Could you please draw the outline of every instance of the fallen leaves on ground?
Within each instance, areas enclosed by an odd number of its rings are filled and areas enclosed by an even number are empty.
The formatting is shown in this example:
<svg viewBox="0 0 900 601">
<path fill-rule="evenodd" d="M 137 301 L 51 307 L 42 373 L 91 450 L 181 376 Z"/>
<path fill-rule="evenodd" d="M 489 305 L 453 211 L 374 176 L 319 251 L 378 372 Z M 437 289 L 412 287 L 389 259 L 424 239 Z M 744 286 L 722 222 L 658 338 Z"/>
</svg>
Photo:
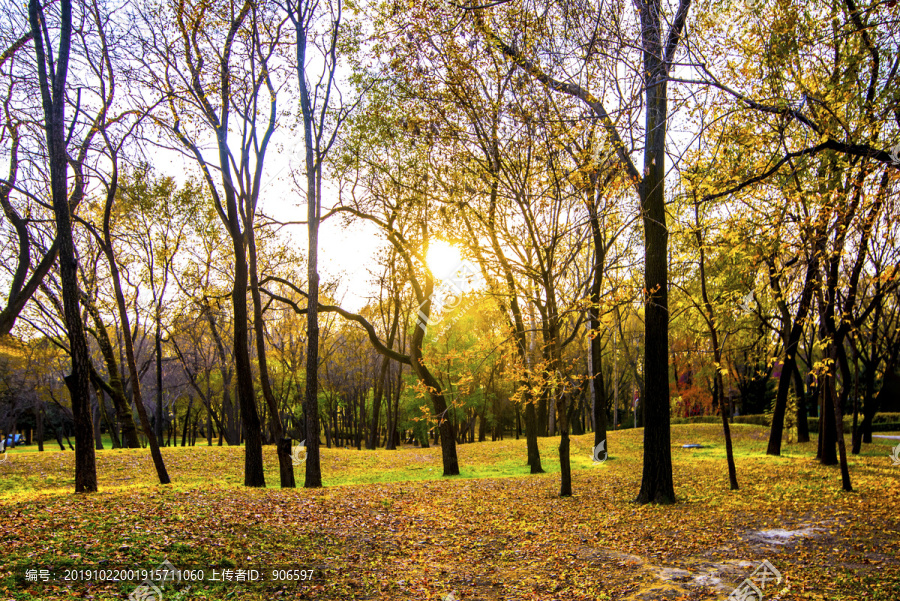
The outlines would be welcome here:
<svg viewBox="0 0 900 601">
<path fill-rule="evenodd" d="M 781 572 L 784 581 L 766 591 L 765 599 L 862 599 L 894 601 L 900 597 L 900 469 L 890 465 L 888 444 L 867 445 L 864 455 L 850 459 L 855 493 L 841 492 L 838 468 L 821 466 L 814 460 L 815 444 L 787 445 L 783 457 L 765 457 L 765 428 L 734 425 L 740 491 L 729 491 L 719 428 L 712 425 L 673 426 L 673 462 L 678 503 L 668 506 L 634 505 L 640 482 L 642 430 L 609 433 L 610 461 L 592 462 L 593 435 L 572 437 L 573 498 L 558 497 L 559 473 L 526 476 L 524 439 L 458 446 L 463 475 L 522 474 L 503 478 L 440 478 L 440 448 L 372 452 L 347 449 L 323 449 L 324 490 L 249 489 L 240 486 L 243 449 L 223 447 L 162 449 L 175 486 L 155 486 L 149 455 L 141 450 L 99 452 L 100 494 L 71 494 L 72 452 L 18 453 L 0 467 L 3 495 L 0 507 L 0 590 L 7 599 L 124 599 L 140 582 L 61 582 L 60 573 L 73 568 L 155 567 L 166 558 L 179 569 L 205 570 L 204 582 L 166 583 L 164 599 L 444 599 L 451 591 L 457 600 L 723 599 L 766 558 Z M 265 582 L 209 582 L 212 570 L 258 569 Z M 540 439 L 544 469 L 558 469 L 555 438 Z M 314 570 L 310 581 L 271 580 L 272 570 Z M 57 578 L 47 583 L 26 581 L 25 568 L 50 568 Z M 277 460 L 274 447 L 265 447 L 268 483 L 277 485 Z M 701 442 L 706 449 L 682 450 L 683 442 Z"/>
</svg>

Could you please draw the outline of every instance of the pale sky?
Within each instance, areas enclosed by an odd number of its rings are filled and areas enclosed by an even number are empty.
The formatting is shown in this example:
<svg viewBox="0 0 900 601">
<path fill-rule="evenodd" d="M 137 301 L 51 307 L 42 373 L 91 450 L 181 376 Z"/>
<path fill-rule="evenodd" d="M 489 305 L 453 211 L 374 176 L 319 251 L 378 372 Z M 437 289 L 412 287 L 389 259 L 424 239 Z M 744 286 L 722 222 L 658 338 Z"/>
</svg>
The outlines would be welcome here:
<svg viewBox="0 0 900 601">
<path fill-rule="evenodd" d="M 318 264 L 320 277 L 323 284 L 332 280 L 339 281 L 338 296 L 344 309 L 355 312 L 362 308 L 377 290 L 370 282 L 371 278 L 368 271 L 372 267 L 375 254 L 386 242 L 375 225 L 357 223 L 345 229 L 338 218 L 327 219 L 320 227 Z M 290 166 L 298 164 L 301 157 L 290 151 L 284 152 L 281 145 L 272 145 L 267 153 L 266 162 L 268 166 L 260 194 L 259 208 L 267 215 L 280 221 L 305 221 L 307 208 L 302 193 L 294 189 L 290 176 Z M 162 174 L 173 176 L 181 184 L 191 174 L 197 174 L 198 170 L 184 157 L 173 152 L 155 148 L 153 158 L 155 168 Z M 281 230 L 291 241 L 294 246 L 306 255 L 308 240 L 306 225 L 290 225 Z M 334 204 L 335 198 L 326 191 L 322 203 L 329 206 Z M 304 263 L 301 271 L 307 271 Z"/>
</svg>

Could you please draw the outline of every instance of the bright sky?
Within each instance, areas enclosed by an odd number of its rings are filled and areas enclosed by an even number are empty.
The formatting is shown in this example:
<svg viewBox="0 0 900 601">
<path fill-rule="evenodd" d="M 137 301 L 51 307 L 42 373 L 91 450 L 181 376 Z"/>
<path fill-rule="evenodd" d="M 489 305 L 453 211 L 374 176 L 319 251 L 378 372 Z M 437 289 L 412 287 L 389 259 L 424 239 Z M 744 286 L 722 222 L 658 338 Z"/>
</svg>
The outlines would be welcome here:
<svg viewBox="0 0 900 601">
<path fill-rule="evenodd" d="M 338 295 L 342 307 L 350 311 L 358 311 L 368 302 L 368 298 L 376 293 L 369 271 L 374 266 L 373 259 L 378 249 L 386 243 L 375 226 L 357 223 L 350 228 L 343 228 L 340 219 L 327 219 L 320 227 L 318 266 L 322 283 L 335 280 L 339 282 Z M 290 177 L 290 166 L 299 164 L 300 156 L 289 149 L 285 151 L 282 146 L 274 145 L 267 154 L 266 163 L 272 167 L 266 170 L 265 180 L 261 189 L 259 205 L 264 214 L 280 221 L 305 221 L 307 210 L 303 194 L 295 189 Z M 186 158 L 171 152 L 160 151 L 156 153 L 154 166 L 161 172 L 174 177 L 181 183 L 195 170 L 191 164 L 186 170 Z M 295 247 L 303 252 L 305 257 L 308 247 L 307 225 L 290 225 L 281 230 Z M 328 206 L 335 204 L 335 198 L 325 191 L 324 204 Z M 301 269 L 305 273 L 306 267 L 305 263 Z"/>
</svg>

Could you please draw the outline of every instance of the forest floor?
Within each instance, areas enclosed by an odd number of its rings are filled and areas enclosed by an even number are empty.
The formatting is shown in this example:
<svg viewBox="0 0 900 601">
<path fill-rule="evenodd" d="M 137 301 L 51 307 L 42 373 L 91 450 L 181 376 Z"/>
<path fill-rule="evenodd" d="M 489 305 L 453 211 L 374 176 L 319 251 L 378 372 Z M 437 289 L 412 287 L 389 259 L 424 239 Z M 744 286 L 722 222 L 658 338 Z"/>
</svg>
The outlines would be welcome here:
<svg viewBox="0 0 900 601">
<path fill-rule="evenodd" d="M 849 461 L 854 493 L 842 492 L 838 467 L 821 467 L 815 460 L 815 443 L 785 445 L 782 457 L 766 457 L 767 428 L 733 424 L 739 491 L 729 491 L 720 425 L 673 425 L 672 450 L 677 503 L 669 506 L 641 506 L 633 503 L 640 486 L 642 429 L 609 433 L 610 460 L 592 462 L 593 435 L 572 437 L 573 497 L 559 498 L 558 438 L 539 439 L 545 475 L 528 476 L 524 439 L 459 445 L 460 477 L 442 478 L 440 448 L 406 448 L 396 451 L 321 450 L 325 489 L 279 490 L 275 446 L 264 447 L 268 489 L 242 487 L 243 451 L 241 447 L 163 448 L 172 486 L 158 486 L 147 450 L 98 450 L 99 494 L 74 495 L 73 452 L 13 450 L 0 465 L 0 599 L 163 599 L 246 599 L 573 600 L 724 599 L 766 559 L 781 575 L 781 581 L 765 583 L 764 600 L 853 599 L 896 601 L 900 596 L 900 470 L 889 458 L 895 441 L 878 439 Z M 181 572 L 182 582 L 162 582 L 162 573 L 151 574 L 146 585 L 120 570 L 153 569 L 166 559 Z M 682 449 L 684 443 L 702 443 L 707 449 Z"/>
</svg>

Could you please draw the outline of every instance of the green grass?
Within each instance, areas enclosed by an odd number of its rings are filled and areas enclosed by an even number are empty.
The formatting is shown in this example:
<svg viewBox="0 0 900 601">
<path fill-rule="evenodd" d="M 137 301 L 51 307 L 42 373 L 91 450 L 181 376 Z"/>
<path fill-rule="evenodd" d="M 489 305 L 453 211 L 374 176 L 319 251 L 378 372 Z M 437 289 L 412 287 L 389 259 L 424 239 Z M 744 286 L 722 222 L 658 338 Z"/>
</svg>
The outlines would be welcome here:
<svg viewBox="0 0 900 601">
<path fill-rule="evenodd" d="M 405 446 L 398 450 L 358 450 L 354 448 L 321 448 L 323 483 L 326 487 L 335 486 L 436 480 L 442 477 L 441 447 L 424 448 Z M 45 450 L 38 454 L 36 444 L 10 449 L 0 485 L 0 501 L 50 494 L 67 494 L 74 489 L 74 453 L 45 443 Z M 240 487 L 243 483 L 243 446 L 207 446 L 205 441 L 194 447 L 162 447 L 162 453 L 174 486 L 184 490 L 214 482 L 219 485 Z M 507 439 L 503 441 L 457 445 L 461 478 L 525 477 L 530 473 L 522 452 L 524 440 Z M 147 449 L 111 449 L 109 444 L 105 450 L 96 451 L 101 490 L 127 490 L 156 486 L 155 472 Z M 725 447 L 720 425 L 695 424 L 691 425 L 672 425 L 672 458 L 692 461 L 724 461 Z M 765 458 L 768 441 L 768 429 L 753 425 L 731 424 L 735 458 Z M 613 464 L 623 456 L 633 456 L 641 452 L 643 429 L 608 432 L 609 464 Z M 573 470 L 604 469 L 592 460 L 593 434 L 571 437 L 570 457 Z M 558 437 L 538 439 L 543 467 L 546 473 L 559 473 Z M 872 444 L 864 445 L 860 456 L 850 456 L 851 462 L 871 458 L 888 458 L 897 441 L 875 438 Z M 279 488 L 278 464 L 274 446 L 263 446 L 266 486 Z M 817 442 L 814 434 L 810 443 L 783 443 L 782 458 L 815 456 Z M 701 443 L 702 449 L 683 449 L 682 444 Z M 851 440 L 848 434 L 845 438 L 849 454 Z M 302 478 L 302 465 L 297 475 Z"/>
</svg>

